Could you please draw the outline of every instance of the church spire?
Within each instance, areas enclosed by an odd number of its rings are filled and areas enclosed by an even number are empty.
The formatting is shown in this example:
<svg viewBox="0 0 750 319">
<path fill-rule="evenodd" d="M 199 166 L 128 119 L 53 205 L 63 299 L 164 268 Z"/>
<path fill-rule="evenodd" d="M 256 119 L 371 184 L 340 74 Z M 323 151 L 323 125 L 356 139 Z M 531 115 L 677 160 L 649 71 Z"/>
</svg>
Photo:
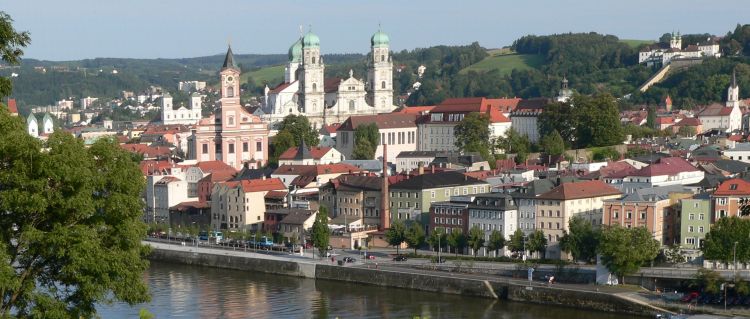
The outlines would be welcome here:
<svg viewBox="0 0 750 319">
<path fill-rule="evenodd" d="M 733 69 L 732 82 L 731 86 L 733 87 L 737 87 L 736 76 L 736 69 Z"/>
<path fill-rule="evenodd" d="M 234 61 L 233 53 L 231 47 L 231 45 L 228 45 L 228 49 L 225 58 L 224 62 L 222 66 L 222 70 L 227 69 L 229 68 L 238 70 L 239 69 L 236 65 Z"/>
</svg>

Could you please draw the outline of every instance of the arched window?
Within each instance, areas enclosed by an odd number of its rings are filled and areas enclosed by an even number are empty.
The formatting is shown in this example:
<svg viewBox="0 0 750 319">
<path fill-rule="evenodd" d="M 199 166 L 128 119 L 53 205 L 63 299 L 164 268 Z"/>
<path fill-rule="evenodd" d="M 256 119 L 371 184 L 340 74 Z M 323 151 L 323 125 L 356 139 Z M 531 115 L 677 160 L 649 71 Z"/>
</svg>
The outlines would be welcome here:
<svg viewBox="0 0 750 319">
<path fill-rule="evenodd" d="M 312 64 L 315 64 L 316 62 L 316 58 L 314 57 L 312 57 Z"/>
<path fill-rule="evenodd" d="M 387 82 L 383 81 L 381 83 L 381 89 L 386 89 L 386 83 Z"/>
<path fill-rule="evenodd" d="M 228 125 L 234 125 L 234 118 L 233 116 L 229 116 L 228 119 Z"/>
<path fill-rule="evenodd" d="M 227 97 L 234 97 L 234 88 L 233 86 L 229 86 L 228 88 L 227 86 Z"/>
<path fill-rule="evenodd" d="M 349 103 L 349 110 L 350 112 L 354 112 L 355 110 L 355 102 L 354 100 L 350 100 Z"/>
<path fill-rule="evenodd" d="M 313 83 L 312 86 L 312 91 L 315 92 L 316 92 L 317 88 L 317 87 L 316 83 Z"/>
<path fill-rule="evenodd" d="M 381 62 L 384 62 L 385 60 L 385 56 L 383 55 L 381 55 Z"/>
</svg>

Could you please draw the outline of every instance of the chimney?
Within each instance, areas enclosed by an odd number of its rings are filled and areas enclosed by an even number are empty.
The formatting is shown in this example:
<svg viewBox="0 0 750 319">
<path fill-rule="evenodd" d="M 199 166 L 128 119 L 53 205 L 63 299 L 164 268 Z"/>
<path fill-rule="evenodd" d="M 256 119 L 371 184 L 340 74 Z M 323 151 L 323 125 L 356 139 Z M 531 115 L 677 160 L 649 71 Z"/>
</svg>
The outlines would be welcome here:
<svg viewBox="0 0 750 319">
<path fill-rule="evenodd" d="M 418 167 L 418 171 L 417 175 L 423 175 L 424 173 L 424 164 L 423 162 L 419 162 Z"/>
<path fill-rule="evenodd" d="M 388 176 L 387 153 L 387 144 L 384 143 L 383 146 L 382 166 L 383 170 L 382 176 L 383 182 L 381 190 L 381 203 L 380 230 L 383 231 L 390 228 L 389 191 L 388 186 Z"/>
<path fill-rule="evenodd" d="M 435 172 L 435 166 L 433 165 L 430 166 L 431 170 L 431 173 L 434 174 Z"/>
</svg>

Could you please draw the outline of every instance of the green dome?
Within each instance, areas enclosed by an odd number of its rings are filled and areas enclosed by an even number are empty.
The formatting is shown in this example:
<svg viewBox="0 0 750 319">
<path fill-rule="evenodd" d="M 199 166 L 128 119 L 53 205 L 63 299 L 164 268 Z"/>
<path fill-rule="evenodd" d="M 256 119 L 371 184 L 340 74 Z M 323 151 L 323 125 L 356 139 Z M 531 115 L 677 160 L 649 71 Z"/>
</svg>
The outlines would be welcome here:
<svg viewBox="0 0 750 319">
<path fill-rule="evenodd" d="M 318 36 L 311 32 L 309 32 L 303 36 L 302 42 L 304 47 L 319 47 L 320 45 L 320 41 L 318 37 Z"/>
<path fill-rule="evenodd" d="M 302 51 L 302 38 L 300 38 L 291 46 L 288 52 L 288 57 L 290 62 L 297 62 L 301 61 Z"/>
<path fill-rule="evenodd" d="M 379 30 L 379 31 L 374 34 L 371 39 L 371 43 L 372 47 L 384 47 L 389 45 L 389 39 L 388 35 L 383 32 Z"/>
</svg>

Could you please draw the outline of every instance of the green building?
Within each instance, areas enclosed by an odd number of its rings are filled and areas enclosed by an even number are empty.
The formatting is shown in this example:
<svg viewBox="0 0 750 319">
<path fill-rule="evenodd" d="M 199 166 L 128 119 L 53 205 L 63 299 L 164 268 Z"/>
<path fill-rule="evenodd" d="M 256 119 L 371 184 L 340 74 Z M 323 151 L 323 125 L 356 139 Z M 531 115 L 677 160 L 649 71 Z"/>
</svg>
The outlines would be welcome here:
<svg viewBox="0 0 750 319">
<path fill-rule="evenodd" d="M 710 197 L 708 193 L 703 193 L 690 198 L 680 200 L 681 206 L 681 212 L 679 217 L 680 241 L 680 247 L 687 257 L 688 261 L 692 261 L 702 255 L 700 249 L 707 233 L 710 229 L 712 217 Z"/>
<path fill-rule="evenodd" d="M 430 207 L 433 202 L 449 201 L 452 196 L 466 196 L 490 192 L 491 185 L 484 181 L 469 177 L 460 172 L 448 171 L 416 175 L 390 185 L 390 209 L 392 221 L 398 219 L 403 221 L 412 220 L 418 221 L 427 226 Z"/>
</svg>

